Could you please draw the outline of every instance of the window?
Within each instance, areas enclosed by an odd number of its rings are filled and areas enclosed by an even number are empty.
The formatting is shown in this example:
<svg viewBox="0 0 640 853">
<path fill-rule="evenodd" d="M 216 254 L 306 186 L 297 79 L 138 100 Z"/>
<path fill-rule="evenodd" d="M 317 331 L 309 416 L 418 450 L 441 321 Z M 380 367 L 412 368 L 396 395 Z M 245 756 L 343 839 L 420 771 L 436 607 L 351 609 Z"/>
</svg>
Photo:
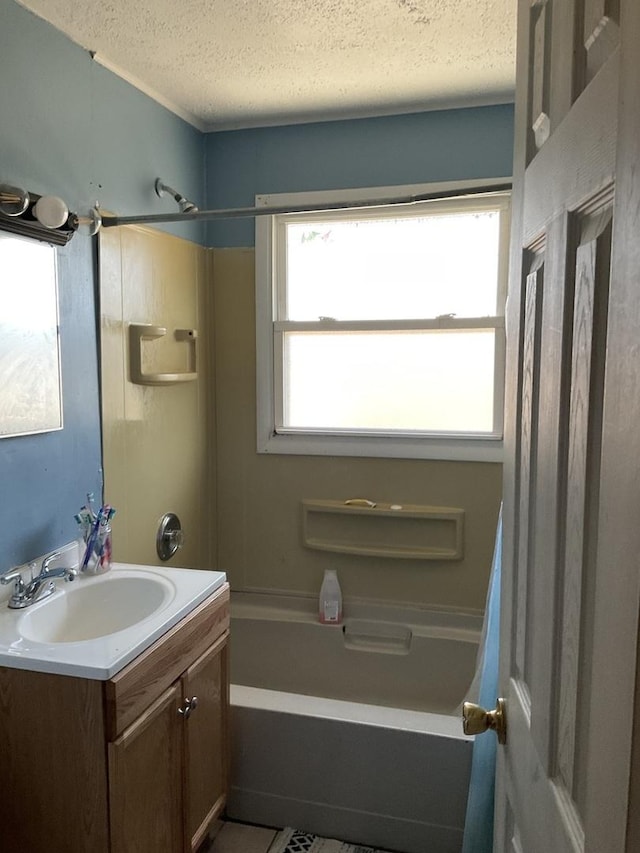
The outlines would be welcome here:
<svg viewBox="0 0 640 853">
<path fill-rule="evenodd" d="M 336 209 L 258 217 L 256 221 L 256 269 L 258 388 L 258 450 L 262 452 L 496 460 L 501 458 L 503 393 L 505 352 L 504 327 L 510 196 L 504 193 L 462 196 L 458 195 L 410 204 L 383 204 L 367 207 L 339 207 L 366 199 L 369 191 L 258 197 L 257 205 L 296 206 L 335 202 Z M 434 187 L 402 188 L 371 193 L 376 200 L 434 192 Z"/>
</svg>

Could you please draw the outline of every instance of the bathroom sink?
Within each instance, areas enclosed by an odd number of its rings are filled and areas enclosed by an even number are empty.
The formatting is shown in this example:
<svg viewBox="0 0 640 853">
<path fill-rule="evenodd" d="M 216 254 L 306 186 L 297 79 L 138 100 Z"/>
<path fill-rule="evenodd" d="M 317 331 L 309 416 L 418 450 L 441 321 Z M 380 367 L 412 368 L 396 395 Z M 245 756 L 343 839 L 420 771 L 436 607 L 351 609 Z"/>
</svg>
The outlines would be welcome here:
<svg viewBox="0 0 640 853">
<path fill-rule="evenodd" d="M 222 572 L 114 563 L 112 570 L 100 576 L 80 575 L 71 582 L 56 581 L 56 592 L 23 610 L 13 610 L 0 600 L 0 666 L 104 680 L 112 677 L 225 583 L 226 575 Z"/>
<path fill-rule="evenodd" d="M 175 586 L 161 576 L 135 577 L 108 575 L 103 582 L 89 585 L 74 582 L 64 585 L 64 595 L 57 595 L 25 610 L 18 620 L 18 631 L 25 639 L 43 643 L 63 643 L 89 640 L 113 634 L 143 621 L 163 607 L 176 595 Z"/>
</svg>

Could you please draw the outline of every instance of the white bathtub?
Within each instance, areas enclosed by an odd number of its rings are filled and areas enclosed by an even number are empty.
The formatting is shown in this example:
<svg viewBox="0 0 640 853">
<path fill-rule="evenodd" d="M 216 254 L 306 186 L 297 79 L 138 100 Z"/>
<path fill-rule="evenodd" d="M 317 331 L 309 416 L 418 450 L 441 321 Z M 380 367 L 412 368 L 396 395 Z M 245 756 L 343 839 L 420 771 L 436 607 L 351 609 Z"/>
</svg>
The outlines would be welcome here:
<svg viewBox="0 0 640 853">
<path fill-rule="evenodd" d="M 473 743 L 462 735 L 458 710 L 474 675 L 482 619 L 478 615 L 380 607 L 351 602 L 344 628 L 318 625 L 312 600 L 235 593 L 232 597 L 231 669 L 232 743 L 231 791 L 227 811 L 230 818 L 276 826 L 293 826 L 320 834 L 407 853 L 460 853 Z"/>
</svg>

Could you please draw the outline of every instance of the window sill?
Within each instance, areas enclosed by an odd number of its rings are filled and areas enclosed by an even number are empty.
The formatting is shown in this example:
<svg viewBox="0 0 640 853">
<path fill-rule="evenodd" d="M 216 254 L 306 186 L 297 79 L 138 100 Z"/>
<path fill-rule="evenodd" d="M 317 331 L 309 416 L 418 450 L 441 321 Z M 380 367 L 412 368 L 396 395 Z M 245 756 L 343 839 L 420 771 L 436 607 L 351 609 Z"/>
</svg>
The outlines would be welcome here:
<svg viewBox="0 0 640 853">
<path fill-rule="evenodd" d="M 453 461 L 503 462 L 503 441 L 498 438 L 452 438 L 443 437 L 425 438 L 417 437 L 359 436 L 300 433 L 280 434 L 272 433 L 265 437 L 258 437 L 257 452 L 263 454 L 311 455 L 446 460 Z"/>
</svg>

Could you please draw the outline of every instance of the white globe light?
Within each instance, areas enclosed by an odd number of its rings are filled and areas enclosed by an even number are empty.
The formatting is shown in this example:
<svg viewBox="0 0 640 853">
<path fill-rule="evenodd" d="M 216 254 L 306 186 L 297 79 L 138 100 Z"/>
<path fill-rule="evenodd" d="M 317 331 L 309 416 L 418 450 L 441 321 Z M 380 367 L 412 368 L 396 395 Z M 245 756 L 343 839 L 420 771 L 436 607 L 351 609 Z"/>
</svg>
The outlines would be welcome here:
<svg viewBox="0 0 640 853">
<path fill-rule="evenodd" d="M 61 198 L 54 196 L 42 196 L 36 203 L 33 209 L 36 219 L 45 227 L 51 229 L 55 229 L 64 225 L 67 220 L 69 213 L 68 207 Z"/>
</svg>

